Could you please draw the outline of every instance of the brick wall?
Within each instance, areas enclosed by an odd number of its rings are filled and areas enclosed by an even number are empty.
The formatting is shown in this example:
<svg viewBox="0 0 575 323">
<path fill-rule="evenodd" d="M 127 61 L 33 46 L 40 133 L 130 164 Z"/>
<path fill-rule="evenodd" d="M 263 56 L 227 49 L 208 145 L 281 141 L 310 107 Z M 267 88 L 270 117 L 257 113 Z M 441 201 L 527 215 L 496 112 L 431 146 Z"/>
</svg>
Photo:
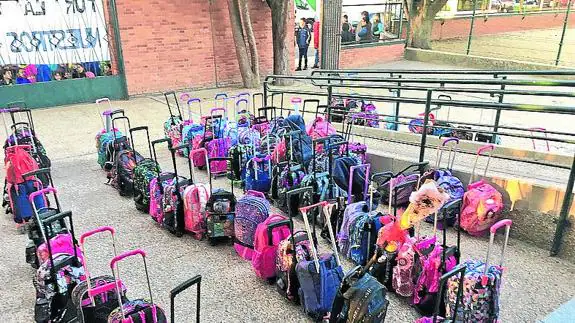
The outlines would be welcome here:
<svg viewBox="0 0 575 323">
<path fill-rule="evenodd" d="M 515 15 L 492 15 L 485 18 L 480 16 L 476 16 L 474 26 L 473 36 L 476 36 L 537 29 L 541 29 L 562 28 L 565 15 L 564 13 L 545 13 L 541 14 Z M 433 40 L 467 37 L 469 34 L 471 18 L 465 18 L 449 19 L 445 20 L 437 19 L 434 24 L 432 35 Z M 569 25 L 575 24 L 575 15 L 569 16 Z"/>
<path fill-rule="evenodd" d="M 387 45 L 383 44 L 365 47 L 342 47 L 340 53 L 340 68 L 343 69 L 367 67 L 381 63 L 399 60 L 403 58 L 405 43 L 396 43 Z"/>
<path fill-rule="evenodd" d="M 117 5 L 124 60 L 129 94 L 135 94 L 162 91 L 170 89 L 197 87 L 213 87 L 242 82 L 237 62 L 226 0 L 173 0 L 169 1 L 151 0 L 119 0 Z M 262 77 L 272 71 L 273 64 L 271 17 L 270 10 L 266 3 L 260 0 L 250 0 L 251 15 L 258 46 Z"/>
</svg>

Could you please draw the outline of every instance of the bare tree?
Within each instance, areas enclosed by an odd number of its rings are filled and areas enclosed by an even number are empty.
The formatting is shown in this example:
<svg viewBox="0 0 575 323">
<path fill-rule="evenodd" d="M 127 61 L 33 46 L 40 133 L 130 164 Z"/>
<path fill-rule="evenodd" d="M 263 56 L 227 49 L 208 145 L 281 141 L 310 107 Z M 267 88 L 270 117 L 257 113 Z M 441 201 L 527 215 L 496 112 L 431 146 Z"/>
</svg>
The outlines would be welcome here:
<svg viewBox="0 0 575 323">
<path fill-rule="evenodd" d="M 255 37 L 251 21 L 248 0 L 228 0 L 228 7 L 230 18 L 233 38 L 235 44 L 236 54 L 244 86 L 248 88 L 257 88 L 260 84 L 259 59 Z"/>
<path fill-rule="evenodd" d="M 411 47 L 426 49 L 431 49 L 431 37 L 434 20 L 437 14 L 446 4 L 448 0 L 404 0 L 404 6 L 409 22 L 410 31 L 409 35 L 408 44 Z"/>
</svg>

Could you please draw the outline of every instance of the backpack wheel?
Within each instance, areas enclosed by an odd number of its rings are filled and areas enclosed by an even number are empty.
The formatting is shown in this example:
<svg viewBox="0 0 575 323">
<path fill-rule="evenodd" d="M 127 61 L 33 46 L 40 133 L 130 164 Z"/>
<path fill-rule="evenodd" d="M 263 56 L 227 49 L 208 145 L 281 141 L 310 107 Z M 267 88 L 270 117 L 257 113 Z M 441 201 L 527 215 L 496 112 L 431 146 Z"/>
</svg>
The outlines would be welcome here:
<svg viewBox="0 0 575 323">
<path fill-rule="evenodd" d="M 208 242 L 210 246 L 215 246 L 216 244 L 216 243 L 215 239 L 211 238 L 208 238 Z"/>
</svg>

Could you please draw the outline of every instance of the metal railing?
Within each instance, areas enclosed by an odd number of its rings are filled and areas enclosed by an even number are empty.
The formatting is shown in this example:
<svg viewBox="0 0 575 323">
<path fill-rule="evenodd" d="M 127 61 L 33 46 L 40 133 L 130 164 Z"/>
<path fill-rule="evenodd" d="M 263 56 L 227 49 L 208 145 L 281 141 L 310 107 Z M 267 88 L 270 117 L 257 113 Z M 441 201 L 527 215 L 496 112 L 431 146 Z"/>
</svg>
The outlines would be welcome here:
<svg viewBox="0 0 575 323">
<path fill-rule="evenodd" d="M 561 131 L 505 126 L 499 124 L 502 111 L 516 111 L 528 113 L 540 112 L 554 114 L 575 115 L 575 106 L 542 105 L 526 103 L 503 103 L 503 95 L 564 97 L 569 99 L 575 97 L 574 92 L 557 91 L 555 89 L 575 87 L 575 81 L 559 80 L 507 79 L 508 75 L 528 76 L 535 75 L 573 75 L 573 72 L 561 71 L 462 71 L 464 75 L 488 75 L 492 77 L 506 74 L 502 78 L 484 79 L 431 78 L 337 77 L 314 76 L 310 77 L 284 76 L 268 76 L 264 83 L 263 94 L 266 104 L 275 106 L 274 98 L 281 96 L 280 110 L 286 110 L 283 105 L 284 94 L 305 95 L 325 97 L 327 102 L 326 111 L 329 116 L 334 112 L 329 104 L 334 97 L 344 97 L 354 99 L 396 103 L 395 115 L 389 115 L 376 113 L 377 118 L 398 125 L 408 123 L 399 119 L 411 118 L 400 114 L 399 107 L 401 103 L 417 104 L 426 106 L 422 116 L 422 129 L 419 156 L 419 161 L 425 160 L 425 149 L 430 147 L 427 143 L 428 129 L 438 126 L 430 125 L 430 115 L 434 106 L 449 106 L 470 109 L 482 109 L 495 110 L 498 116 L 495 124 L 487 124 L 450 121 L 455 125 L 459 124 L 480 128 L 481 133 L 491 134 L 493 138 L 504 136 L 557 142 L 575 145 L 575 134 Z M 557 255 L 561 247 L 564 231 L 569 222 L 568 217 L 575 178 L 575 156 L 573 157 L 574 163 L 571 167 L 546 162 L 501 156 L 493 156 L 496 158 L 552 167 L 556 167 L 570 170 L 565 197 L 563 201 L 551 250 L 551 255 Z M 434 94 L 449 92 L 457 92 L 460 90 L 498 96 L 498 102 L 434 99 Z M 278 79 L 289 79 L 314 86 L 309 90 L 297 88 L 276 87 L 272 84 Z M 380 95 L 337 92 L 337 89 L 377 89 L 390 91 L 393 95 Z M 406 89 L 425 92 L 425 97 L 404 97 L 400 90 Z M 450 74 L 457 75 L 459 71 L 419 71 L 420 74 L 431 74 L 440 75 Z M 417 71 L 386 71 L 396 76 L 402 72 L 413 75 Z M 549 134 L 570 137 L 569 139 L 548 137 Z M 460 88 L 462 84 L 478 86 L 475 88 Z M 530 134 L 520 134 L 506 131 L 526 131 Z M 500 89 L 485 89 L 484 86 L 498 86 Z M 446 88 L 446 85 L 456 84 L 458 88 Z M 440 128 L 459 129 L 454 127 L 441 125 Z M 533 87 L 541 87 L 545 90 L 532 90 Z M 505 88 L 512 86 L 521 88 L 513 89 Z M 346 71 L 327 71 L 341 73 Z M 383 138 L 370 138 L 383 140 Z"/>
</svg>

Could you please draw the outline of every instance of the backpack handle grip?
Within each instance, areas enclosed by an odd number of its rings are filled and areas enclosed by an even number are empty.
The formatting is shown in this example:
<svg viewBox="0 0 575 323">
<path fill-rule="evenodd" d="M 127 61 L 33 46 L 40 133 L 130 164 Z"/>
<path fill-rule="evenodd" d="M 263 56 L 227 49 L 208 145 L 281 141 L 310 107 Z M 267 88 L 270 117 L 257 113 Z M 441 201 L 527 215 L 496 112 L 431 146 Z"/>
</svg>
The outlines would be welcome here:
<svg viewBox="0 0 575 323">
<path fill-rule="evenodd" d="M 273 241 L 273 230 L 279 227 L 285 226 L 289 228 L 290 232 L 294 231 L 293 230 L 293 227 L 291 222 L 290 221 L 286 219 L 287 220 L 283 220 L 272 223 L 267 228 L 269 240 L 268 238 L 268 245 L 272 247 Z"/>
<path fill-rule="evenodd" d="M 249 195 L 257 197 L 264 199 L 266 198 L 264 193 L 258 191 L 252 190 L 248 190 L 246 193 L 246 195 Z"/>
<path fill-rule="evenodd" d="M 57 189 L 53 187 L 50 186 L 50 187 L 45 188 L 34 192 L 30 194 L 28 200 L 29 198 L 30 203 L 34 204 L 34 200 L 37 196 L 41 195 L 45 195 L 49 193 L 52 193 L 57 194 Z"/>
</svg>

